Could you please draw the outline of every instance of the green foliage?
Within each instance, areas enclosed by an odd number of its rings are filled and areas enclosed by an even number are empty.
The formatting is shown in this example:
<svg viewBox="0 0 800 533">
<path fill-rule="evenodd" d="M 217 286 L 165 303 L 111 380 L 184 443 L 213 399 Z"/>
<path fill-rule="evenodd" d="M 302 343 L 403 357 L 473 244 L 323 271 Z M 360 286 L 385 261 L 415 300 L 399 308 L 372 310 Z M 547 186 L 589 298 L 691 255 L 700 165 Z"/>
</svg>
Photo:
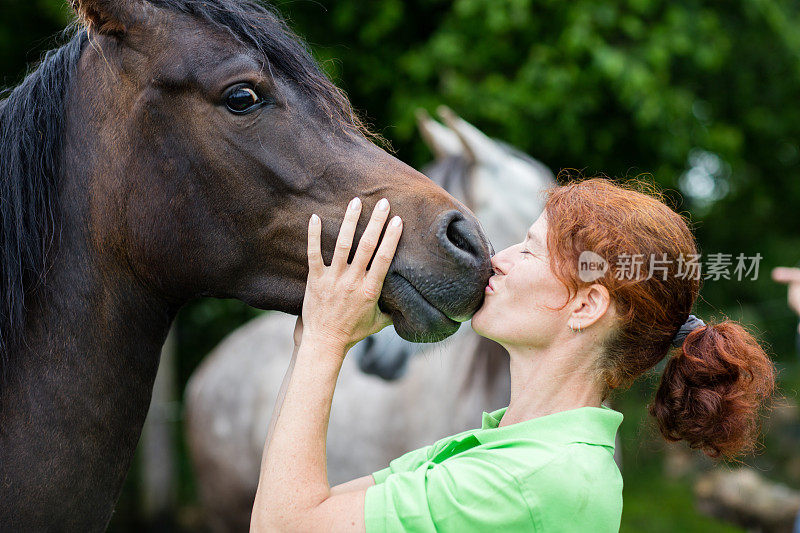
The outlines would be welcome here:
<svg viewBox="0 0 800 533">
<path fill-rule="evenodd" d="M 18 82 L 24 74 L 28 65 L 37 61 L 43 51 L 53 47 L 56 41 L 52 38 L 66 26 L 71 19 L 71 11 L 66 1 L 52 0 L 0 0 L 0 12 L 3 16 L 0 20 L 0 88 L 12 86 Z"/>
<path fill-rule="evenodd" d="M 177 378 L 182 388 L 202 360 L 226 335 L 240 326 L 247 321 L 263 313 L 236 300 L 200 299 L 192 302 L 181 309 L 176 321 L 175 328 L 177 352 Z"/>
<path fill-rule="evenodd" d="M 706 533 L 712 531 L 716 533 L 730 533 L 743 532 L 743 530 L 701 515 L 693 509 L 693 492 L 691 483 L 684 481 L 664 480 L 660 471 L 653 469 L 653 471 L 641 471 L 636 475 L 626 475 L 623 493 L 624 509 L 620 532 L 625 533 L 645 532 L 652 533 L 672 533 L 678 531 L 682 533 Z"/>
</svg>

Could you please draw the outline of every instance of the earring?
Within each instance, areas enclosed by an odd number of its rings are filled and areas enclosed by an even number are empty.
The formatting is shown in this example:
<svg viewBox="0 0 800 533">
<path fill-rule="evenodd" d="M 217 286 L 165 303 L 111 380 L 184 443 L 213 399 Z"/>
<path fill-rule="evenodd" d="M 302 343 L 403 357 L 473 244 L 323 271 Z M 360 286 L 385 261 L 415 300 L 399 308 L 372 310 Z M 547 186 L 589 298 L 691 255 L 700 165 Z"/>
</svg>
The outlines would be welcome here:
<svg viewBox="0 0 800 533">
<path fill-rule="evenodd" d="M 578 325 L 577 331 L 579 334 L 583 331 L 582 330 L 580 323 Z"/>
</svg>

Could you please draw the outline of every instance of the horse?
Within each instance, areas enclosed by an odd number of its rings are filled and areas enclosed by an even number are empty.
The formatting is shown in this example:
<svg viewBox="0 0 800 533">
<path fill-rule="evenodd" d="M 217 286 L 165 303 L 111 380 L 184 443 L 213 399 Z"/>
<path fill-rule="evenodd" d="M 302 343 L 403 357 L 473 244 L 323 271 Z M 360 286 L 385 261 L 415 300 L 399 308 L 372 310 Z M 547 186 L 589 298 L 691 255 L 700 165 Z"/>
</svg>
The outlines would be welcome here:
<svg viewBox="0 0 800 533">
<path fill-rule="evenodd" d="M 131 461 L 148 408 L 162 344 L 179 308 L 198 297 L 236 298 L 258 308 L 300 313 L 307 273 L 306 242 L 307 221 L 314 212 L 323 220 L 325 257 L 330 260 L 344 207 L 357 195 L 369 210 L 384 196 L 405 222 L 405 231 L 378 302 L 403 338 L 435 342 L 453 333 L 479 307 L 491 269 L 489 244 L 471 211 L 431 181 L 377 146 L 342 92 L 334 86 L 275 10 L 249 0 L 70 0 L 79 20 L 61 48 L 49 52 L 38 67 L 0 102 L 0 492 L 0 531 L 103 530 L 107 525 Z M 364 234 L 365 216 L 356 236 Z"/>
<path fill-rule="evenodd" d="M 469 328 L 463 328 L 443 344 L 426 345 L 406 343 L 389 327 L 355 346 L 344 360 L 332 406 L 327 443 L 328 477 L 334 485 L 385 467 L 390 460 L 410 450 L 480 424 L 480 412 L 506 406 L 509 397 L 508 356 L 500 346 L 477 335 Z M 294 317 L 279 313 L 270 313 L 252 320 L 230 335 L 208 355 L 189 380 L 185 398 L 185 431 L 197 487 L 207 524 L 212 531 L 243 531 L 248 527 L 266 433 L 279 387 L 292 352 Z M 506 246 L 522 239 L 528 227 L 543 209 L 541 191 L 555 184 L 547 167 L 503 143 L 491 139 L 444 107 L 440 110 L 445 126 L 422 114 L 417 117 L 420 130 L 436 159 L 424 172 L 457 196 L 474 198 L 475 211 L 493 242 Z M 367 375 L 358 368 L 365 367 L 377 376 Z"/>
</svg>

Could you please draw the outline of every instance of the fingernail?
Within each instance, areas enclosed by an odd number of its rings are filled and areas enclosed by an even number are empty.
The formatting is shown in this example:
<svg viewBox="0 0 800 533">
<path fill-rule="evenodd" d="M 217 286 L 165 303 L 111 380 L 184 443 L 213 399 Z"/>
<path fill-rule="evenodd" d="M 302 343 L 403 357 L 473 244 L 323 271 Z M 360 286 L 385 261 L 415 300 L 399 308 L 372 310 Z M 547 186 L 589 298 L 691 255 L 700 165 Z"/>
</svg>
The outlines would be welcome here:
<svg viewBox="0 0 800 533">
<path fill-rule="evenodd" d="M 311 224 L 315 225 L 320 223 L 320 219 L 318 215 L 314 214 L 313 213 L 310 220 Z"/>
<path fill-rule="evenodd" d="M 390 224 L 394 227 L 398 227 L 401 225 L 402 221 L 400 217 L 399 216 L 395 216 L 392 220 Z"/>
<path fill-rule="evenodd" d="M 356 197 L 350 203 L 348 207 L 351 210 L 355 210 L 360 206 L 361 202 L 360 198 Z"/>
<path fill-rule="evenodd" d="M 387 211 L 389 207 L 389 203 L 387 199 L 383 198 L 378 202 L 377 206 L 378 210 L 383 211 Z"/>
</svg>

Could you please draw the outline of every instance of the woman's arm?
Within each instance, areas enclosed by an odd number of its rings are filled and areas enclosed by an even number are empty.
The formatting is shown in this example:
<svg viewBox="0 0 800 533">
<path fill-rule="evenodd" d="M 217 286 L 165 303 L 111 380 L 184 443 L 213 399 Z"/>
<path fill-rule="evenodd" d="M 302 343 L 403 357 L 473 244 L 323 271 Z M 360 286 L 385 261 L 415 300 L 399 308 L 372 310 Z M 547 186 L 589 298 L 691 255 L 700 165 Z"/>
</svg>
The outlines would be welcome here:
<svg viewBox="0 0 800 533">
<path fill-rule="evenodd" d="M 375 480 L 371 474 L 334 486 L 331 489 L 331 495 L 343 494 L 343 493 L 355 491 L 364 491 L 375 484 Z"/>
<path fill-rule="evenodd" d="M 292 375 L 300 343 L 302 331 L 302 318 L 298 316 L 295 332 L 295 346 L 291 360 L 281 385 L 273 411 L 269 428 L 265 443 L 265 448 L 269 446 L 284 399 L 288 385 Z M 365 490 L 376 483 L 373 476 L 370 474 L 332 487 L 330 490 L 331 495 L 335 495 L 358 490 Z"/>
<path fill-rule="evenodd" d="M 265 442 L 265 450 L 270 444 L 283 403 L 288 385 L 291 379 L 299 348 L 299 343 L 296 343 L 293 352 L 290 362 L 278 393 L 271 417 L 267 435 Z M 299 317 L 296 329 L 301 326 L 301 318 Z M 262 456 L 262 463 L 265 456 L 267 455 Z"/>
<path fill-rule="evenodd" d="M 331 266 L 325 268 L 320 251 L 321 227 L 318 217 L 313 217 L 309 225 L 309 275 L 303 307 L 303 334 L 289 374 L 282 405 L 276 408 L 274 427 L 263 457 L 259 483 L 250 528 L 256 531 L 364 530 L 364 498 L 366 486 L 338 493 L 332 493 L 327 480 L 325 449 L 326 435 L 333 392 L 345 354 L 356 342 L 390 324 L 390 319 L 377 308 L 378 297 L 402 231 L 402 224 L 397 217 L 389 225 L 369 271 L 366 271 L 389 212 L 388 202 L 378 202 L 351 264 L 347 262 L 361 207 L 360 202 L 354 200 L 349 207 L 340 232 Z"/>
<path fill-rule="evenodd" d="M 342 351 L 310 340 L 301 346 L 269 446 L 265 452 L 252 520 L 252 528 L 256 530 L 311 531 L 315 524 L 331 524 L 332 520 L 348 519 L 335 529 L 358 529 L 358 519 L 363 513 L 363 494 L 350 494 L 348 498 L 332 496 L 326 474 L 325 440 L 333 392 L 341 363 Z"/>
<path fill-rule="evenodd" d="M 298 316 L 293 334 L 294 346 L 293 353 L 288 367 L 279 390 L 270 420 L 266 439 L 265 440 L 265 450 L 269 446 L 275 427 L 280 412 L 296 361 L 297 355 L 302 339 L 303 327 L 302 316 Z M 262 455 L 262 462 L 266 455 Z"/>
</svg>

